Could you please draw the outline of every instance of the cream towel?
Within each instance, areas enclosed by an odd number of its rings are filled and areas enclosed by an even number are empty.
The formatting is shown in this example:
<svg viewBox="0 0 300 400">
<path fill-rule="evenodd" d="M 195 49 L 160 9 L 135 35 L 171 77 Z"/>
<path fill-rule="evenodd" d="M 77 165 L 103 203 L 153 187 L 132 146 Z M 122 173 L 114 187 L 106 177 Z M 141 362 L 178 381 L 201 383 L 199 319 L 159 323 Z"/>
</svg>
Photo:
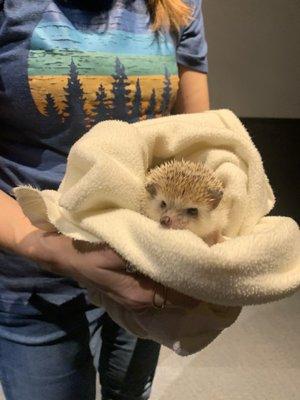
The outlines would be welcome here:
<svg viewBox="0 0 300 400">
<path fill-rule="evenodd" d="M 13 191 L 24 212 L 35 226 L 48 230 L 57 230 L 70 237 L 93 242 L 106 242 L 140 271 L 154 280 L 206 302 L 189 311 L 177 307 L 164 311 L 150 310 L 140 313 L 126 310 L 106 295 L 99 293 L 90 293 L 94 302 L 105 307 L 107 311 L 116 322 L 138 336 L 150 338 L 169 347 L 181 355 L 192 354 L 207 345 L 225 328 L 233 323 L 244 305 L 259 304 L 277 300 L 294 293 L 300 287 L 300 236 L 298 224 L 289 217 L 265 217 L 274 206 L 275 199 L 259 154 L 244 126 L 230 110 L 222 109 L 198 113 L 163 117 L 130 124 L 115 120 L 102 122 L 96 125 L 73 145 L 68 156 L 66 173 L 57 191 L 37 189 L 27 185 L 16 187 Z M 213 170 L 224 183 L 230 206 L 229 215 L 230 224 L 223 233 L 229 240 L 209 247 L 203 240 L 187 230 L 168 230 L 139 213 L 141 199 L 145 194 L 145 175 L 148 169 L 170 158 L 183 158 L 195 161 L 200 160 Z"/>
</svg>

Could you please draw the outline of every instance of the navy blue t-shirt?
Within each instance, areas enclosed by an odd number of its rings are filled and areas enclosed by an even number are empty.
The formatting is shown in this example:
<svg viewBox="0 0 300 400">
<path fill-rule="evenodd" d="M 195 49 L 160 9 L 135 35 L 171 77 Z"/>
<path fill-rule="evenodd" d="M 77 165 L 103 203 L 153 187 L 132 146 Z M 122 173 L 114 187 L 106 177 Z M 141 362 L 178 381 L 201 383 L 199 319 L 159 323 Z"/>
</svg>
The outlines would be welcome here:
<svg viewBox="0 0 300 400">
<path fill-rule="evenodd" d="M 20 184 L 30 184 L 39 189 L 57 189 L 65 173 L 67 155 L 73 143 L 95 124 L 105 119 L 119 119 L 131 122 L 168 115 L 175 101 L 178 87 L 178 63 L 204 73 L 208 72 L 207 51 L 200 0 L 190 0 L 189 4 L 193 7 L 193 19 L 178 35 L 168 32 L 156 34 L 151 30 L 149 14 L 144 0 L 108 0 L 104 1 L 86 0 L 5 0 L 0 3 L 0 189 L 11 195 L 11 189 Z M 0 248 L 0 301 L 17 304 L 26 301 L 33 291 L 49 301 L 60 304 L 84 292 L 73 280 L 45 272 L 34 262 L 4 249 Z"/>
</svg>

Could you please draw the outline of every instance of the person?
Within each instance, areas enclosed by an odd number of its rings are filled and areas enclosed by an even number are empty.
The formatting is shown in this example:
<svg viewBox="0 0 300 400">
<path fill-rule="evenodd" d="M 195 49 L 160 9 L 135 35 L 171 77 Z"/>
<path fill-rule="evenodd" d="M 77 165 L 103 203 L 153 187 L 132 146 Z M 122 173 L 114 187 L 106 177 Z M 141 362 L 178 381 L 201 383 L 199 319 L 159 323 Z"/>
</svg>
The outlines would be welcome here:
<svg viewBox="0 0 300 400">
<path fill-rule="evenodd" d="M 202 112 L 209 109 L 207 48 L 200 0 L 162 0 L 41 0 L 34 2 L 27 0 L 1 0 L 0 6 L 0 289 L 0 374 L 3 390 L 7 400 L 90 400 L 95 398 L 96 371 L 99 371 L 102 399 L 149 399 L 161 345 L 150 340 L 138 338 L 116 324 L 103 309 L 96 307 L 88 301 L 87 290 L 78 285 L 79 279 L 111 296 L 126 308 L 138 310 L 148 307 L 172 304 L 192 307 L 199 302 L 168 287 L 168 297 L 164 298 L 165 288 L 144 276 L 126 273 L 126 261 L 111 248 L 79 251 L 70 238 L 58 233 L 46 233 L 31 224 L 12 195 L 11 189 L 20 184 L 28 184 L 38 188 L 57 190 L 64 175 L 70 146 L 95 124 L 107 119 L 119 119 L 131 122 L 178 113 Z"/>
</svg>

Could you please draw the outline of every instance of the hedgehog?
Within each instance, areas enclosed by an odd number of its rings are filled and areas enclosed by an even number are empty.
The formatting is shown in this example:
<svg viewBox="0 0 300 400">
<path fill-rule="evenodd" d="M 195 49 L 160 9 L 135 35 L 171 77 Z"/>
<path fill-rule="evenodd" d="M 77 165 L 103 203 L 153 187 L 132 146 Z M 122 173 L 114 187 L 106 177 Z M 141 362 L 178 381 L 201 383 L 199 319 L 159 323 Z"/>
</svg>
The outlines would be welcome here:
<svg viewBox="0 0 300 400">
<path fill-rule="evenodd" d="M 225 240 L 222 235 L 222 231 L 228 223 L 228 209 L 222 201 L 224 192 L 224 183 L 215 175 L 216 174 L 201 162 L 194 162 L 182 159 L 181 161 L 174 159 L 163 163 L 151 169 L 146 173 L 145 186 L 145 196 L 141 203 L 141 213 L 153 220 L 159 222 L 163 228 L 180 229 L 187 229 L 203 239 L 209 246 Z"/>
</svg>

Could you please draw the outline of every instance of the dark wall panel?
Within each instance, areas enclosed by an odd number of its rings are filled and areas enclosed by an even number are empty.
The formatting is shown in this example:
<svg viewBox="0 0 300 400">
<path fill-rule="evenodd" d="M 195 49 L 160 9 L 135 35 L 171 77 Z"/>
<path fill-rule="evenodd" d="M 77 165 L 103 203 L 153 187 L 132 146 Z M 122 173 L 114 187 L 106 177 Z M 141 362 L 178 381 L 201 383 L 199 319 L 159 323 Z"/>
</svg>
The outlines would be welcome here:
<svg viewBox="0 0 300 400">
<path fill-rule="evenodd" d="M 299 223 L 300 217 L 299 206 L 300 208 L 300 165 L 299 161 L 300 147 L 300 119 L 252 118 L 240 118 L 248 131 L 254 143 L 261 154 L 265 170 L 274 192 L 276 199 L 276 205 L 269 215 L 277 215 L 290 216 Z"/>
</svg>

